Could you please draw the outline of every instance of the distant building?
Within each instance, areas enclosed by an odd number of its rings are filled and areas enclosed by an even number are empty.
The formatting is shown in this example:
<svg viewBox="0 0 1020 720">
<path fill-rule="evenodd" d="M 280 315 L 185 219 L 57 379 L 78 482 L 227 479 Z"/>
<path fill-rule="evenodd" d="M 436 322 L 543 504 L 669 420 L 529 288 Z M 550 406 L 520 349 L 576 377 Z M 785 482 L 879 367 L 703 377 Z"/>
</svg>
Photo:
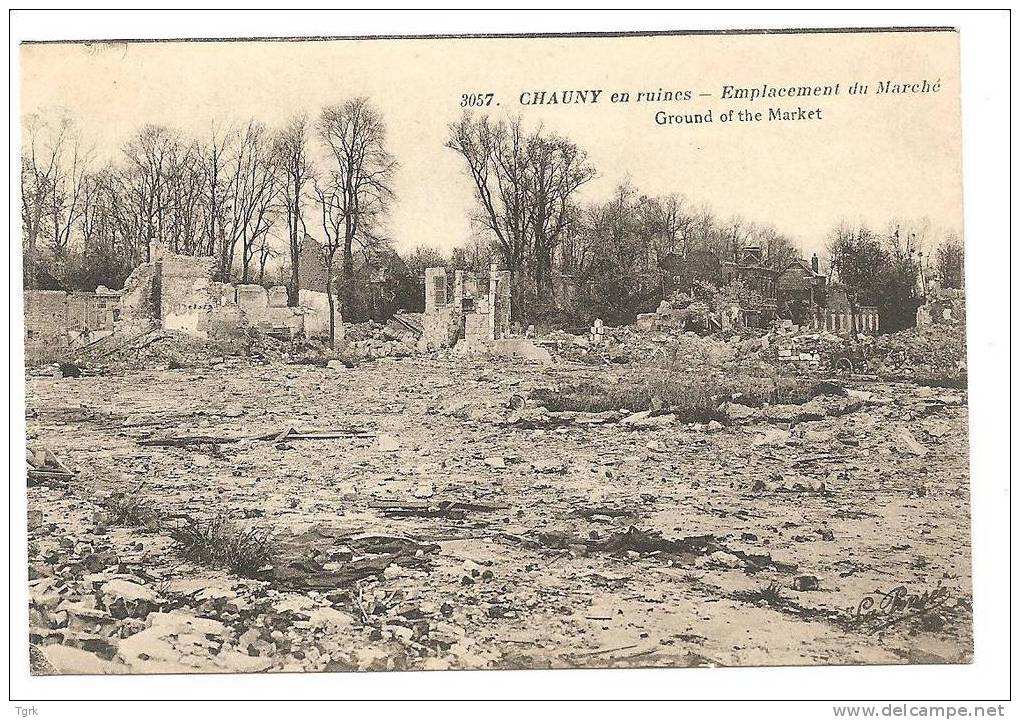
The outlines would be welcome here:
<svg viewBox="0 0 1020 720">
<path fill-rule="evenodd" d="M 795 259 L 780 272 L 777 281 L 777 312 L 779 318 L 791 321 L 795 325 L 834 332 L 876 333 L 879 325 L 878 309 L 873 306 L 857 306 L 855 322 L 850 302 L 845 287 L 828 283 L 827 277 L 819 271 L 819 262 L 817 254 L 813 254 L 810 262 L 801 258 Z"/>
<path fill-rule="evenodd" d="M 758 246 L 746 246 L 739 251 L 736 261 L 729 261 L 722 263 L 722 272 L 726 282 L 739 281 L 748 292 L 748 297 L 740 304 L 745 325 L 756 327 L 770 326 L 777 317 L 777 282 L 780 272 L 764 264 L 763 249 Z"/>
<path fill-rule="evenodd" d="M 792 320 L 795 324 L 802 325 L 809 324 L 817 309 L 825 305 L 827 277 L 819 272 L 819 262 L 817 254 L 813 254 L 810 262 L 800 258 L 795 259 L 779 274 L 777 282 L 777 311 L 780 317 Z"/>
<path fill-rule="evenodd" d="M 691 250 L 684 255 L 679 253 L 668 253 L 661 258 L 659 266 L 664 275 L 663 290 L 665 295 L 669 295 L 675 292 L 691 293 L 699 282 L 706 283 L 717 286 L 723 283 L 724 279 L 721 262 L 715 254 L 708 250 Z"/>
</svg>

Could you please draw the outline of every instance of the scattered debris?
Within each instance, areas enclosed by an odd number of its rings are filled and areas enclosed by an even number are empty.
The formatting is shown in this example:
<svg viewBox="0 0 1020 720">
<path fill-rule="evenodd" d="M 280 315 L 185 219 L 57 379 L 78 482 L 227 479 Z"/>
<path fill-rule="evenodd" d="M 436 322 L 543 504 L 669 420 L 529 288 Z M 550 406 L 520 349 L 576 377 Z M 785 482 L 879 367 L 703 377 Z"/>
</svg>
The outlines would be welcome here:
<svg viewBox="0 0 1020 720">
<path fill-rule="evenodd" d="M 265 439 L 272 439 L 278 442 L 305 440 L 325 440 L 354 438 L 359 439 L 370 439 L 376 436 L 373 431 L 362 428 L 338 428 L 327 430 L 307 430 L 299 431 L 292 427 L 288 427 L 273 436 L 261 436 Z"/>
<path fill-rule="evenodd" d="M 970 634 L 965 389 L 832 375 L 769 357 L 778 338 L 801 333 L 733 330 L 709 336 L 600 326 L 602 332 L 534 339 L 558 360 L 548 366 L 446 351 L 368 363 L 311 341 L 256 337 L 250 354 L 182 344 L 161 331 L 84 368 L 78 380 L 64 380 L 55 366 L 28 378 L 26 423 L 34 444 L 57 449 L 63 466 L 77 471 L 58 480 L 29 480 L 30 633 L 33 672 L 234 672 L 559 667 L 613 664 L 741 665 L 767 651 L 776 662 L 804 662 L 804 632 L 816 638 L 811 651 L 833 662 L 902 662 L 916 648 L 958 663 L 970 657 Z M 865 638 L 875 628 L 847 621 L 847 608 L 896 577 L 920 593 L 927 577 L 941 577 L 954 598 L 933 613 L 884 627 L 880 645 Z M 171 381 L 177 391 L 171 408 L 151 390 Z M 737 640 L 719 627 L 751 628 Z M 88 350 L 96 358 L 109 338 Z"/>
<path fill-rule="evenodd" d="M 466 502 L 450 500 L 442 501 L 408 501 L 372 500 L 367 504 L 371 508 L 379 510 L 385 515 L 391 517 L 440 517 L 457 520 L 464 519 L 469 513 L 489 513 L 504 509 L 509 506 Z"/>
<path fill-rule="evenodd" d="M 819 581 L 817 577 L 810 575 L 802 575 L 794 578 L 792 588 L 798 592 L 807 591 L 819 590 Z"/>
<path fill-rule="evenodd" d="M 27 453 L 27 469 L 28 484 L 43 483 L 64 483 L 74 478 L 74 473 L 65 466 L 49 448 L 44 445 L 29 445 Z"/>
</svg>

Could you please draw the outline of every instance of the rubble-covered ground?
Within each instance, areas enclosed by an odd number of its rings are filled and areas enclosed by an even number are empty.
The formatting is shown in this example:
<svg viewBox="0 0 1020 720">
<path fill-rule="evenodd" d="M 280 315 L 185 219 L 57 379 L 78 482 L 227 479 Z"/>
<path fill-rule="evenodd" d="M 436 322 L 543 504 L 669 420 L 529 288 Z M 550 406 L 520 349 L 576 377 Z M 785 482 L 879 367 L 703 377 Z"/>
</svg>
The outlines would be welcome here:
<svg viewBox="0 0 1020 720">
<path fill-rule="evenodd" d="M 26 380 L 29 443 L 49 447 L 76 476 L 31 482 L 28 491 L 32 662 L 37 673 L 323 671 L 414 669 L 969 662 L 972 656 L 966 391 L 854 379 L 802 405 L 723 405 L 721 421 L 692 425 L 662 409 L 624 408 L 597 413 L 549 412 L 528 399 L 538 389 L 627 376 L 628 367 L 572 363 L 563 357 L 548 365 L 435 354 L 383 358 L 351 367 L 262 363 L 234 356 L 201 368 L 130 369 L 72 378 L 33 373 Z M 197 549 L 207 530 L 214 553 L 203 558 Z"/>
</svg>

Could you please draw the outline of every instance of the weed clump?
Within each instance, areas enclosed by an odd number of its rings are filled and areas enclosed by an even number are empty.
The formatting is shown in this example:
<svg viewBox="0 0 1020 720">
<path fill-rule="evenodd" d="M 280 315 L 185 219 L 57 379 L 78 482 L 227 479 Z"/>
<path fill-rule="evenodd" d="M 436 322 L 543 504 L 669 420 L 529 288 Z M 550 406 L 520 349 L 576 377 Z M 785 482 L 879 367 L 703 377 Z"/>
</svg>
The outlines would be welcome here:
<svg viewBox="0 0 1020 720">
<path fill-rule="evenodd" d="M 772 583 L 767 586 L 742 593 L 738 599 L 751 604 L 758 605 L 766 605 L 770 607 L 780 607 L 786 602 L 786 598 L 782 595 L 782 587 L 777 583 Z"/>
<path fill-rule="evenodd" d="M 550 388 L 541 388 L 531 393 L 532 400 L 551 411 L 601 412 L 621 409 L 674 413 L 681 422 L 706 422 L 726 419 L 719 408 L 722 403 L 731 401 L 752 407 L 780 404 L 803 404 L 819 395 L 843 392 L 830 384 L 787 377 L 754 377 L 750 375 L 726 376 L 719 374 L 695 375 L 649 370 L 607 380 L 587 380 Z"/>
<path fill-rule="evenodd" d="M 223 515 L 207 520 L 189 518 L 184 526 L 177 528 L 172 535 L 180 555 L 186 560 L 215 567 L 224 567 L 243 577 L 255 577 L 270 563 L 273 553 L 272 530 L 265 528 L 256 527 L 240 528 Z"/>
<path fill-rule="evenodd" d="M 151 530 L 155 530 L 159 528 L 161 520 L 160 513 L 149 501 L 135 493 L 130 494 L 116 491 L 104 499 L 101 504 L 106 513 L 110 525 L 134 527 L 144 527 Z"/>
</svg>

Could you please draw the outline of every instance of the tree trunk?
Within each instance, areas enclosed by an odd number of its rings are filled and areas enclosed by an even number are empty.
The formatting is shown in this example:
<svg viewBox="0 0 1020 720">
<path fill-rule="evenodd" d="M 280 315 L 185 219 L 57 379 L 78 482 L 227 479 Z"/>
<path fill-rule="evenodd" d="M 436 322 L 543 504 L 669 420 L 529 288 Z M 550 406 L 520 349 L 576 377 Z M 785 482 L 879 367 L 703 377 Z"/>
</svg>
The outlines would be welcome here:
<svg viewBox="0 0 1020 720">
<path fill-rule="evenodd" d="M 354 295 L 353 280 L 354 271 L 353 250 L 353 235 L 347 232 L 344 241 L 341 283 L 342 287 L 341 296 L 343 301 L 342 308 L 345 311 L 349 311 L 353 306 Z"/>
<path fill-rule="evenodd" d="M 299 257 L 298 234 L 298 223 L 299 201 L 296 193 L 292 204 L 289 208 L 290 220 L 290 245 L 291 267 L 291 281 L 289 291 L 289 306 L 297 306 L 298 302 L 299 286 Z"/>
<path fill-rule="evenodd" d="M 241 279 L 243 284 L 249 284 L 250 280 L 250 262 L 251 258 L 249 250 L 250 248 L 249 242 L 246 238 L 242 238 L 242 275 Z"/>
<path fill-rule="evenodd" d="M 330 316 L 329 319 L 329 345 L 332 350 L 336 350 L 335 337 L 335 300 L 334 293 L 331 288 L 332 284 L 328 279 L 332 275 L 331 268 L 327 268 L 327 276 L 326 291 Z"/>
<path fill-rule="evenodd" d="M 551 262 L 548 250 L 543 247 L 536 252 L 535 273 L 536 297 L 537 311 L 540 312 L 547 310 L 552 293 Z"/>
<path fill-rule="evenodd" d="M 289 304 L 295 307 L 298 303 L 299 277 L 299 250 L 296 229 L 296 225 L 291 233 L 290 244 L 291 266 L 291 277 L 289 297 Z"/>
</svg>

